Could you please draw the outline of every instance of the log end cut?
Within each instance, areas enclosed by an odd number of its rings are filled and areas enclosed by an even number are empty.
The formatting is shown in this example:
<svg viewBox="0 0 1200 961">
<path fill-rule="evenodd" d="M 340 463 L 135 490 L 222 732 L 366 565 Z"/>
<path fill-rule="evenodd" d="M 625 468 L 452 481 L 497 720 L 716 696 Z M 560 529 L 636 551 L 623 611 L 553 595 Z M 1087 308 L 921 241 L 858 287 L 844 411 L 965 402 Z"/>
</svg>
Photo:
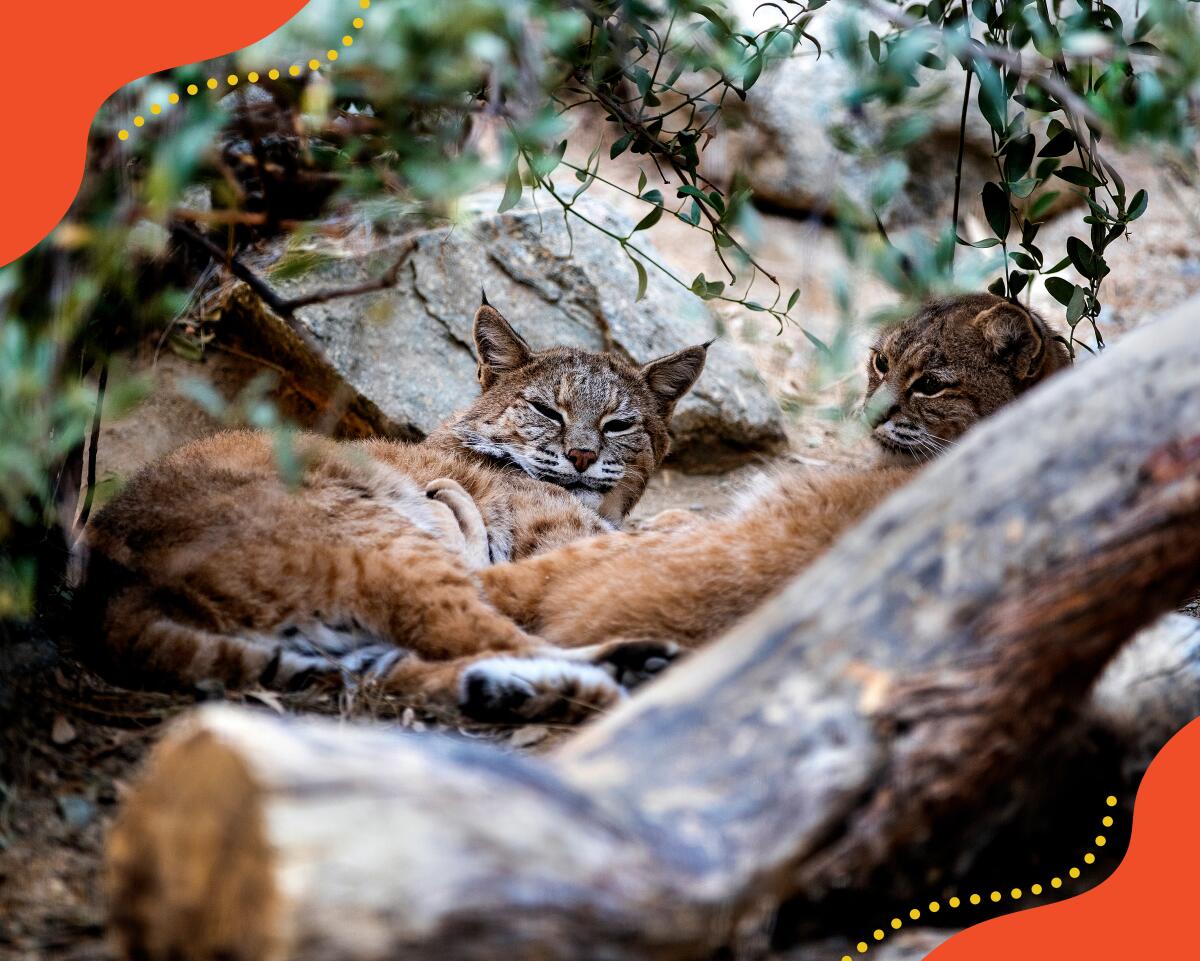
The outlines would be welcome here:
<svg viewBox="0 0 1200 961">
<path fill-rule="evenodd" d="M 180 961 L 276 961 L 287 952 L 281 924 L 281 899 L 272 865 L 273 852 L 267 838 L 261 790 L 238 754 L 213 731 L 185 723 L 158 747 L 137 792 L 130 797 L 109 839 L 107 884 L 111 907 L 111 932 L 120 956 L 132 959 L 176 958 Z"/>
</svg>

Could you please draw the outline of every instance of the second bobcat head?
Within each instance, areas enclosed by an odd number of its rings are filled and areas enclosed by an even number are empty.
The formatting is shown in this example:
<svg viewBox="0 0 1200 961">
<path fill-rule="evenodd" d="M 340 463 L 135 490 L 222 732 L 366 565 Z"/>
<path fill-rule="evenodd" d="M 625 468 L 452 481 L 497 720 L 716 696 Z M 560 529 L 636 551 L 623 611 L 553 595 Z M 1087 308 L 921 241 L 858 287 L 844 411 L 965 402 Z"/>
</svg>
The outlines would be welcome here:
<svg viewBox="0 0 1200 961">
<path fill-rule="evenodd" d="M 916 314 L 881 333 L 868 358 L 867 412 L 874 439 L 891 455 L 899 460 L 922 461 L 938 454 L 973 425 L 1070 362 L 1068 352 L 1038 315 L 991 293 L 950 297 L 926 303 Z"/>
<path fill-rule="evenodd" d="M 660 465 L 669 448 L 668 427 L 676 403 L 693 385 L 704 367 L 707 345 L 689 347 L 639 366 L 614 355 L 561 346 L 535 352 L 496 309 L 485 303 L 476 313 L 473 330 L 482 396 L 449 427 L 456 438 L 469 449 L 502 464 L 516 466 L 534 478 L 568 489 L 613 523 L 619 523 L 639 499 L 652 472 Z"/>
</svg>

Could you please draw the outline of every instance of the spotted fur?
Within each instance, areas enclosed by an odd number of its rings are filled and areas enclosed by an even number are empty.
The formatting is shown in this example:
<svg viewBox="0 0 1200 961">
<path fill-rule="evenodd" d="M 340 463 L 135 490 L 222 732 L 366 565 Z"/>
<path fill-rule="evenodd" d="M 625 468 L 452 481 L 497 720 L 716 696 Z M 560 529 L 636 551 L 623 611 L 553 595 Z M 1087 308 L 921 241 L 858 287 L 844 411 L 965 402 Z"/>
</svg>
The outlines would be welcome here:
<svg viewBox="0 0 1200 961">
<path fill-rule="evenodd" d="M 972 425 L 1071 362 L 1068 351 L 1037 314 L 992 294 L 981 294 L 932 300 L 913 316 L 881 334 L 871 350 L 867 363 L 868 382 L 866 406 L 875 441 L 899 464 L 924 461 L 947 448 Z"/>
<path fill-rule="evenodd" d="M 912 470 L 978 421 L 1070 362 L 1041 319 L 1001 299 L 984 294 L 936 301 L 881 335 L 870 356 L 889 359 L 870 379 L 869 397 L 893 396 L 876 416 L 874 436 L 893 463 L 864 470 L 823 473 L 786 471 L 758 482 L 725 516 L 694 520 L 673 512 L 641 531 L 588 539 L 519 563 L 489 567 L 481 576 L 492 604 L 527 629 L 561 646 L 583 646 L 619 638 L 695 647 L 719 635 L 776 592 L 830 546 L 842 532 L 912 476 Z M 946 386 L 926 398 L 912 389 L 925 376 L 939 378 Z"/>
<path fill-rule="evenodd" d="M 484 306 L 475 320 L 483 392 L 477 402 L 429 441 L 416 445 L 377 440 L 344 444 L 307 434 L 297 438 L 294 453 L 303 470 L 294 485 L 281 478 L 272 439 L 257 432 L 230 432 L 189 444 L 144 469 L 91 521 L 83 541 L 87 556 L 80 600 L 92 650 L 127 682 L 186 684 L 212 678 L 231 686 L 297 687 L 320 675 L 341 684 L 369 679 L 398 691 L 454 704 L 481 717 L 580 716 L 615 702 L 614 681 L 590 661 L 552 670 L 542 662 L 557 653 L 488 605 L 470 571 L 492 562 L 523 558 L 611 528 L 634 502 L 667 449 L 667 426 L 673 405 L 700 373 L 705 349 L 696 347 L 642 367 L 615 358 L 562 348 L 534 353 L 494 309 Z M 532 400 L 553 404 L 564 422 L 548 431 Z M 595 454 L 580 470 L 569 459 L 585 448 Z M 608 651 L 598 651 L 594 663 L 607 663 Z M 605 430 L 618 417 L 629 424 Z"/>
<path fill-rule="evenodd" d="M 465 449 L 493 463 L 515 466 L 531 477 L 565 488 L 611 523 L 618 525 L 641 497 L 650 476 L 669 450 L 668 426 L 677 402 L 692 386 L 703 369 L 707 345 L 689 347 L 640 366 L 611 353 L 600 354 L 563 346 L 535 352 L 495 309 L 485 304 L 477 313 L 474 334 L 479 360 L 478 377 L 484 393 L 471 409 L 435 433 L 429 442 L 447 449 Z"/>
</svg>

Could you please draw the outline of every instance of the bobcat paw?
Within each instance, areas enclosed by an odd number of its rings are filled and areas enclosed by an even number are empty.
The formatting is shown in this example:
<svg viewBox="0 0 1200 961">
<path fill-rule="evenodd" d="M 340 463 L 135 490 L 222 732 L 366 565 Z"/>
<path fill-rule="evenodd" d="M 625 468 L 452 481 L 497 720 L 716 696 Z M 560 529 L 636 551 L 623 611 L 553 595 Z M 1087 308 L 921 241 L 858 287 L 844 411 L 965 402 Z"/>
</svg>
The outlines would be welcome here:
<svg viewBox="0 0 1200 961">
<path fill-rule="evenodd" d="M 625 695 L 621 688 L 605 670 L 590 664 L 547 658 L 522 658 L 499 656 L 478 661 L 463 671 L 459 686 L 459 708 L 465 716 L 484 722 L 540 722 L 579 723 L 618 703 Z"/>
<path fill-rule="evenodd" d="M 659 674 L 684 653 L 678 644 L 664 641 L 614 641 L 587 649 L 592 663 L 602 668 L 625 688 L 632 690 Z"/>
<path fill-rule="evenodd" d="M 475 501 L 459 483 L 448 477 L 442 477 L 429 482 L 425 488 L 426 496 L 448 508 L 461 540 L 460 553 L 469 568 L 478 569 L 488 566 L 490 561 L 487 531 L 481 514 Z"/>
</svg>

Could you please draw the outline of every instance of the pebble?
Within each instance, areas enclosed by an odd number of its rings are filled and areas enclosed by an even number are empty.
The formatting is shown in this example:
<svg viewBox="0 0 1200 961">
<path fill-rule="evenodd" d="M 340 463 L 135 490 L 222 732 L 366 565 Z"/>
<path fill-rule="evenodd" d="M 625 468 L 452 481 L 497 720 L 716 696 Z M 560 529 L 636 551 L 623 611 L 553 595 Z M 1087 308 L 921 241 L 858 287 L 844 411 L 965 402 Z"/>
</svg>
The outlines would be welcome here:
<svg viewBox="0 0 1200 961">
<path fill-rule="evenodd" d="M 51 740 L 57 745 L 64 745 L 69 743 L 75 739 L 77 735 L 75 728 L 64 715 L 58 714 L 54 719 L 51 732 Z"/>
</svg>

